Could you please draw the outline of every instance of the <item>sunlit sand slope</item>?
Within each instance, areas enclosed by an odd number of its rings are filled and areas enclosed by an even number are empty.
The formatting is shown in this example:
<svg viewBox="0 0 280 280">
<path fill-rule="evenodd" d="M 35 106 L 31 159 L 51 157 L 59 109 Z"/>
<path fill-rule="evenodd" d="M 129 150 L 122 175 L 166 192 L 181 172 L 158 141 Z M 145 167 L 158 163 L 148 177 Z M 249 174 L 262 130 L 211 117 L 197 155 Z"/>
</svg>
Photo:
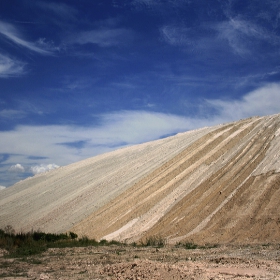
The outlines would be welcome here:
<svg viewBox="0 0 280 280">
<path fill-rule="evenodd" d="M 186 240 L 201 243 L 221 243 L 225 242 L 242 243 L 261 242 L 259 243 L 280 242 L 280 114 L 266 117 L 256 117 L 236 122 L 179 134 L 168 138 L 126 148 L 79 162 L 23 181 L 0 192 L 0 228 L 9 223 L 18 230 L 39 229 L 52 232 L 75 231 L 79 236 L 86 235 L 92 238 L 137 241 L 153 235 L 160 235 L 173 243 Z"/>
</svg>

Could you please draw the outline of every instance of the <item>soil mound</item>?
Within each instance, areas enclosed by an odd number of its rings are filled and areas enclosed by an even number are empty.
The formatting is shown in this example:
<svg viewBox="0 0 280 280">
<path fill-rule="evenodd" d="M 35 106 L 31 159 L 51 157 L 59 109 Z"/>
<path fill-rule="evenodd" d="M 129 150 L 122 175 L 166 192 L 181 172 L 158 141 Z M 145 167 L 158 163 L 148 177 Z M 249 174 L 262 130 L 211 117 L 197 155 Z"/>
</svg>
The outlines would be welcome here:
<svg viewBox="0 0 280 280">
<path fill-rule="evenodd" d="M 198 243 L 271 243 L 280 242 L 280 158 L 280 114 L 263 117 L 256 117 L 225 124 L 182 133 L 171 137 L 122 149 L 95 157 L 29 178 L 1 191 L 0 198 L 0 228 L 10 224 L 18 231 L 41 230 L 47 232 L 56 232 L 75 231 L 79 236 L 86 235 L 91 238 L 102 239 L 113 239 L 132 242 L 146 239 L 152 236 L 161 236 L 171 243 L 189 240 Z"/>
</svg>

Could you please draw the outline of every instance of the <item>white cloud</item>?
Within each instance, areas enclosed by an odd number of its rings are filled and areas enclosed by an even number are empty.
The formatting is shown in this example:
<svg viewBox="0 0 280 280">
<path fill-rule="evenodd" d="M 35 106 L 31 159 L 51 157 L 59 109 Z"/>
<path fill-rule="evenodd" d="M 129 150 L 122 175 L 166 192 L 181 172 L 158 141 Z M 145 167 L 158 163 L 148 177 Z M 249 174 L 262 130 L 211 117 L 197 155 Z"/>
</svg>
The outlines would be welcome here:
<svg viewBox="0 0 280 280">
<path fill-rule="evenodd" d="M 25 64 L 17 60 L 11 58 L 7 56 L 0 54 L 0 77 L 5 77 L 18 76 L 24 74 L 24 70 Z"/>
<path fill-rule="evenodd" d="M 0 191 L 5 189 L 7 187 L 3 186 L 0 186 Z"/>
<path fill-rule="evenodd" d="M 10 173 L 11 172 L 16 173 L 21 173 L 25 172 L 25 168 L 20 164 L 17 164 L 13 165 L 8 169 Z"/>
<path fill-rule="evenodd" d="M 209 106 L 218 110 L 220 118 L 227 120 L 231 120 L 244 118 L 252 116 L 260 115 L 260 116 L 273 114 L 280 113 L 280 83 L 273 83 L 265 86 L 261 88 L 255 90 L 249 93 L 239 100 L 206 100 Z"/>
<path fill-rule="evenodd" d="M 31 172 L 35 175 L 36 174 L 47 172 L 47 171 L 52 170 L 58 168 L 59 168 L 59 166 L 55 164 L 41 164 L 39 165 L 38 165 L 30 167 Z"/>
<path fill-rule="evenodd" d="M 53 53 L 48 50 L 46 50 L 37 45 L 22 38 L 22 36 L 18 30 L 12 25 L 11 24 L 0 21 L 0 34 L 4 36 L 14 43 L 20 46 L 28 49 L 37 53 L 44 55 L 50 55 Z"/>
<path fill-rule="evenodd" d="M 9 156 L 5 163 L 13 165 L 9 170 L 16 172 L 30 171 L 34 174 L 55 168 L 55 167 L 65 165 L 128 145 L 132 145 L 157 139 L 163 136 L 179 132 L 236 120 L 257 115 L 263 116 L 278 113 L 280 112 L 280 83 L 278 84 L 270 84 L 249 93 L 239 100 L 206 100 L 201 111 L 201 116 L 196 117 L 188 116 L 181 116 L 156 112 L 140 111 L 123 111 L 106 114 L 101 115 L 99 125 L 90 127 L 81 127 L 66 125 L 32 126 L 18 126 L 14 131 L 0 131 L 0 154 L 8 154 Z M 206 119 L 202 111 L 211 112 L 215 111 L 215 115 L 208 115 Z M 48 164 L 53 161 L 57 164 Z M 13 164 L 16 162 L 21 162 L 21 164 Z M 36 156 L 36 164 L 33 163 Z M 30 166 L 33 168 L 26 168 Z"/>
</svg>

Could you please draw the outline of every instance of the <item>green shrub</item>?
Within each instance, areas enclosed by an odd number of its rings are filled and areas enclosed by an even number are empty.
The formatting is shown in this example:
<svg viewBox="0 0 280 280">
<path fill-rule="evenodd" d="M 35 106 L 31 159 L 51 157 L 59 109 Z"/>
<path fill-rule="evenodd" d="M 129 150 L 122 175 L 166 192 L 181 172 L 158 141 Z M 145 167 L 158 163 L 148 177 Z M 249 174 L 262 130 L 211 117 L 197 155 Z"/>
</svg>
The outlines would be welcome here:
<svg viewBox="0 0 280 280">
<path fill-rule="evenodd" d="M 184 243 L 178 242 L 180 243 L 176 243 L 175 247 L 185 247 L 183 248 L 190 250 L 188 249 L 192 249 L 205 248 L 202 246 L 200 246 L 196 244 L 193 242 L 188 242 Z"/>
<path fill-rule="evenodd" d="M 192 242 L 186 242 L 184 246 L 186 250 L 187 249 L 197 249 L 199 246 L 196 244 Z"/>
<path fill-rule="evenodd" d="M 71 239 L 75 239 L 79 236 L 78 235 L 72 232 L 69 232 L 70 237 Z"/>
<path fill-rule="evenodd" d="M 147 240 L 143 241 L 145 242 L 141 241 L 141 245 L 144 246 L 150 246 L 159 247 L 163 247 L 165 246 L 167 242 L 166 243 L 166 239 L 159 235 L 153 235 L 155 236 L 151 236 L 145 239 Z"/>
</svg>

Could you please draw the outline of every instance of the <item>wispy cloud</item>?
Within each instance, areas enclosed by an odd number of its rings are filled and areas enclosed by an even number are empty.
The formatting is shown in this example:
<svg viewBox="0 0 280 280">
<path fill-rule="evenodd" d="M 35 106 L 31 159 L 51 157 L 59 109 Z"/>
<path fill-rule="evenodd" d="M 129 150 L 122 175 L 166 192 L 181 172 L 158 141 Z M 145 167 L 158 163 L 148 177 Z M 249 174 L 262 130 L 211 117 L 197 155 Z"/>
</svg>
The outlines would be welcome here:
<svg viewBox="0 0 280 280">
<path fill-rule="evenodd" d="M 164 26 L 160 29 L 163 38 L 168 44 L 178 46 L 186 45 L 190 45 L 191 43 L 190 37 L 188 33 L 192 30 L 189 28 L 181 27 L 177 26 L 173 26 L 167 25 L 168 26 Z"/>
<path fill-rule="evenodd" d="M 195 55 L 199 57 L 204 56 L 207 54 L 213 55 L 213 52 L 217 52 L 219 50 L 225 50 L 225 47 L 221 43 L 217 36 L 217 32 L 214 28 L 210 28 L 211 25 L 201 25 L 193 27 L 187 27 L 179 25 L 166 25 L 162 27 L 161 26 L 160 31 L 162 40 L 171 45 L 174 46 L 180 47 L 186 51 Z"/>
<path fill-rule="evenodd" d="M 23 36 L 20 33 L 17 28 L 10 24 L 2 21 L 0 21 L 0 35 L 4 36 L 6 38 L 11 41 L 15 44 L 19 46 L 27 49 L 34 52 L 38 53 L 42 55 L 51 55 L 54 53 L 51 51 L 40 47 L 40 40 L 37 44 L 24 39 L 23 40 Z"/>
<path fill-rule="evenodd" d="M 187 27 L 180 25 L 166 25 L 160 28 L 162 39 L 170 45 L 183 47 L 192 52 L 199 51 L 210 52 L 214 50 L 230 51 L 239 56 L 244 56 L 252 54 L 253 50 L 258 51 L 258 48 L 263 44 L 267 44 L 273 47 L 280 46 L 280 37 L 279 37 L 268 30 L 252 22 L 236 18 L 232 18 L 228 20 L 216 23 L 217 22 L 209 22 L 207 25 L 203 24 L 193 27 Z"/>
<path fill-rule="evenodd" d="M 212 26 L 217 30 L 221 39 L 225 39 L 234 52 L 239 55 L 245 55 L 251 53 L 251 48 L 253 44 L 255 45 L 263 42 L 274 45 L 279 45 L 280 41 L 280 38 L 271 33 L 270 31 L 263 28 L 254 23 L 245 20 L 237 19 L 232 18 L 228 21 L 223 22 Z"/>
<path fill-rule="evenodd" d="M 70 39 L 69 40 L 70 43 L 74 43 L 83 45 L 86 44 L 95 44 L 101 47 L 109 47 L 114 46 L 123 45 L 129 42 L 133 37 L 133 33 L 129 29 L 121 28 L 100 28 L 102 29 L 98 29 L 87 31 L 82 32 L 78 34 L 77 34 Z"/>
<path fill-rule="evenodd" d="M 242 5 L 242 9 L 240 11 L 240 5 L 238 5 L 236 1 L 228 0 L 230 1 L 221 1 L 221 7 L 223 12 L 225 16 L 229 18 L 229 19 L 238 17 L 242 14 L 248 18 L 251 15 L 254 15 L 250 18 L 256 22 L 264 22 L 269 25 L 274 29 L 278 28 L 280 22 L 279 21 L 280 16 L 279 12 L 280 4 L 278 0 L 265 0 L 267 1 L 257 0 L 253 2 L 255 3 L 249 2 L 244 2 L 244 5 Z"/>
<path fill-rule="evenodd" d="M 14 118 L 18 119 L 26 116 L 26 113 L 20 110 L 6 109 L 0 111 L 0 118 L 5 119 L 16 119 Z"/>
<path fill-rule="evenodd" d="M 9 56 L 5 56 L 1 54 L 0 55 L 0 77 L 4 78 L 18 76 L 23 75 L 25 72 L 25 63 L 19 61 L 15 59 L 10 58 Z"/>
<path fill-rule="evenodd" d="M 77 12 L 74 8 L 64 3 L 47 2 L 39 1 L 35 3 L 41 8 L 45 10 L 51 11 L 54 14 L 65 19 L 70 19 L 72 20 L 76 18 Z"/>
</svg>

